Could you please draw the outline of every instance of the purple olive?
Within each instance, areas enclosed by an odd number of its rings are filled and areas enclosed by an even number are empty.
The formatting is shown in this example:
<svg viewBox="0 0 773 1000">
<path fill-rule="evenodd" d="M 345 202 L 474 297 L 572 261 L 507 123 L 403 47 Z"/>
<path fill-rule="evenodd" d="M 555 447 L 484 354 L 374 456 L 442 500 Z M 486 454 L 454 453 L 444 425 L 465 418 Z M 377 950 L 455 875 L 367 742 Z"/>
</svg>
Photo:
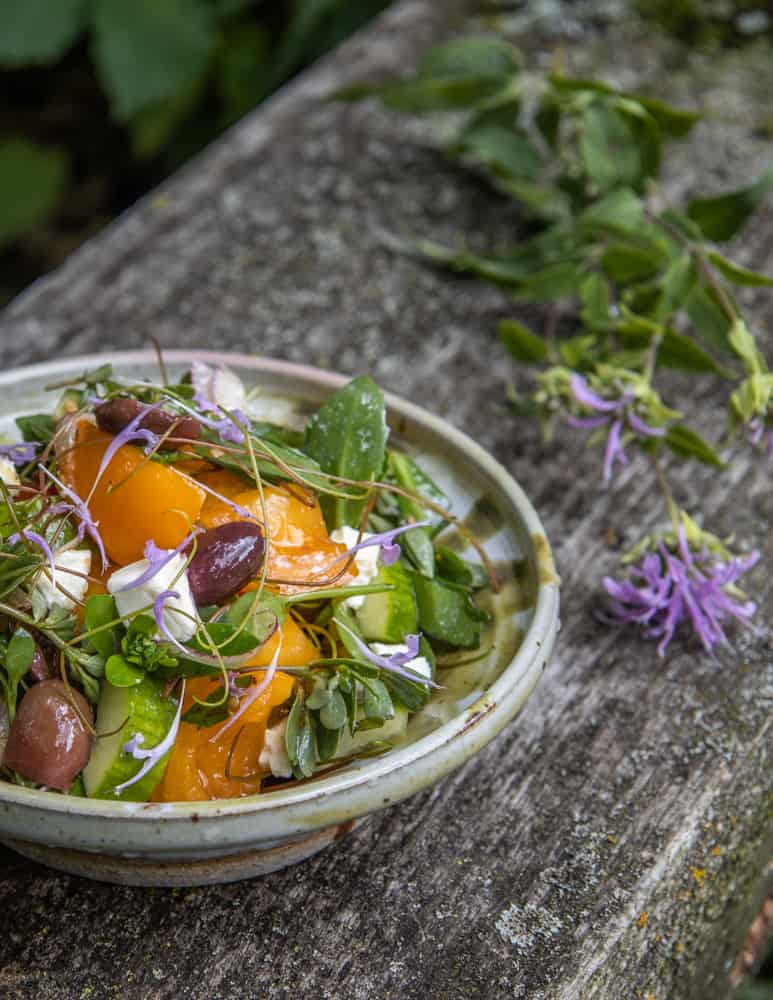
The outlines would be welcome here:
<svg viewBox="0 0 773 1000">
<path fill-rule="evenodd" d="M 197 551 L 188 568 L 188 578 L 194 600 L 199 605 L 217 604 L 234 594 L 258 574 L 262 565 L 265 549 L 263 535 L 256 523 L 239 521 L 227 523 L 206 531 L 197 537 Z"/>
<path fill-rule="evenodd" d="M 143 406 L 138 400 L 128 397 L 118 397 L 95 406 L 95 414 L 98 426 L 104 431 L 115 435 L 119 433 L 136 417 L 141 413 Z M 192 417 L 183 417 L 157 408 L 147 413 L 137 426 L 162 436 L 175 424 L 171 437 L 198 440 L 201 434 L 201 427 L 199 421 Z"/>
<path fill-rule="evenodd" d="M 68 690 L 61 679 L 49 679 L 33 685 L 22 699 L 10 728 L 2 763 L 30 780 L 52 788 L 66 790 L 88 762 L 93 740 L 72 703 L 76 704 L 84 719 L 92 722 L 92 709 L 82 694 L 72 689 Z"/>
<path fill-rule="evenodd" d="M 52 672 L 48 660 L 38 644 L 36 642 L 31 664 L 29 670 L 29 676 L 33 683 L 38 683 L 52 678 Z"/>
</svg>

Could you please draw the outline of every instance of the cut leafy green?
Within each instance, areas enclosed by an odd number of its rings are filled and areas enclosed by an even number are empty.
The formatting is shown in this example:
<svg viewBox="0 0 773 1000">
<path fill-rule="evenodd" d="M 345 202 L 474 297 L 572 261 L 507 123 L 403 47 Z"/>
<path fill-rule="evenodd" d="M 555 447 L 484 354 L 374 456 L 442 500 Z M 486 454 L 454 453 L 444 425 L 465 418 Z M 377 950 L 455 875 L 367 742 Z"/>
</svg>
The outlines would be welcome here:
<svg viewBox="0 0 773 1000">
<path fill-rule="evenodd" d="M 305 449 L 323 471 L 332 475 L 365 482 L 373 480 L 381 473 L 384 463 L 388 431 L 383 393 L 369 376 L 360 376 L 332 395 L 309 421 L 306 430 Z M 357 526 L 366 504 L 363 487 L 340 487 L 349 493 L 349 497 L 322 495 L 320 500 L 328 529 L 333 530 L 344 525 Z"/>
</svg>

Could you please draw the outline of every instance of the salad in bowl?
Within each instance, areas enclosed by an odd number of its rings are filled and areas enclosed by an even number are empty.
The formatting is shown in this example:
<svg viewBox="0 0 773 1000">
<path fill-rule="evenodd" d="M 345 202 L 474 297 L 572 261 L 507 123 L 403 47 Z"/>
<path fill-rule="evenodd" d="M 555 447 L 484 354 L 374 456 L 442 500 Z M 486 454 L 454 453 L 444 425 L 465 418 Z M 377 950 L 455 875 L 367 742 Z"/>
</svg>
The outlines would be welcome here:
<svg viewBox="0 0 773 1000">
<path fill-rule="evenodd" d="M 426 469 L 390 441 L 383 393 L 368 376 L 357 377 L 331 395 L 299 427 L 277 410 L 260 413 L 233 370 L 196 361 L 178 382 L 141 380 L 120 376 L 108 364 L 53 387 L 52 410 L 16 418 L 22 442 L 0 445 L 0 776 L 5 782 L 87 799 L 157 803 L 238 799 L 317 780 L 360 759 L 385 754 L 404 739 L 412 718 L 445 686 L 444 675 L 486 656 L 487 596 L 499 589 L 497 575 L 481 545 Z M 450 526 L 479 554 L 474 562 L 443 541 Z"/>
</svg>

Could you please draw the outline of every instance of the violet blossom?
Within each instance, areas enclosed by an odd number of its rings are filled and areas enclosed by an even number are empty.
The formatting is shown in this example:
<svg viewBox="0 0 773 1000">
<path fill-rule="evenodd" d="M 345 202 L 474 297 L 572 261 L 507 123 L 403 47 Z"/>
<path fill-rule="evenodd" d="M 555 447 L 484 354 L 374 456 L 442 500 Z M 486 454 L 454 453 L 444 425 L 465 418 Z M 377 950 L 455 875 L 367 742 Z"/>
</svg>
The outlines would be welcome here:
<svg viewBox="0 0 773 1000">
<path fill-rule="evenodd" d="M 136 415 L 107 445 L 91 489 L 91 495 L 100 481 L 113 457 L 122 446 L 140 440 L 145 442 L 144 452 L 147 456 L 158 444 L 160 437 L 148 429 L 140 426 L 141 423 L 150 412 L 159 408 L 161 404 L 140 404 L 142 408 Z"/>
<path fill-rule="evenodd" d="M 410 669 L 403 669 L 419 655 L 420 636 L 416 634 L 406 635 L 402 644 L 406 646 L 406 652 L 396 652 L 384 657 L 372 649 L 351 629 L 339 622 L 338 627 L 346 631 L 363 657 L 375 666 L 409 680 L 438 688 L 438 684 Z"/>
<path fill-rule="evenodd" d="M 153 540 L 149 539 L 145 544 L 143 554 L 149 565 L 137 578 L 125 584 L 114 592 L 117 593 L 140 586 L 152 578 L 177 555 L 185 549 L 202 529 L 197 528 L 189 534 L 173 549 L 163 549 L 157 546 Z"/>
<path fill-rule="evenodd" d="M 102 571 L 106 572 L 108 561 L 102 538 L 99 532 L 99 522 L 94 521 L 87 505 L 75 492 L 70 489 L 48 469 L 43 467 L 44 472 L 70 502 L 60 501 L 50 506 L 46 512 L 50 515 L 76 516 L 79 520 L 76 536 L 77 542 L 82 542 L 87 533 L 98 549 L 102 562 Z"/>
<path fill-rule="evenodd" d="M 728 642 L 722 623 L 732 618 L 753 629 L 751 619 L 757 609 L 754 601 L 744 599 L 734 584 L 759 560 L 759 552 L 754 551 L 745 557 L 721 557 L 705 549 L 698 555 L 691 550 L 684 529 L 680 526 L 675 552 L 671 552 L 661 539 L 656 550 L 648 552 L 639 564 L 631 569 L 628 578 L 620 582 L 606 576 L 603 582 L 610 599 L 607 619 L 611 624 L 641 624 L 646 638 L 659 638 L 658 653 L 662 657 L 681 621 L 688 621 L 707 652 L 711 652 L 715 644 Z"/>
<path fill-rule="evenodd" d="M 359 542 L 334 559 L 330 565 L 332 566 L 348 558 L 360 550 L 378 545 L 380 549 L 380 558 L 383 565 L 389 566 L 395 563 L 401 556 L 401 546 L 395 542 L 395 538 L 404 533 L 411 530 L 431 525 L 431 520 L 423 520 L 414 523 L 406 524 L 390 530 L 370 535 Z"/>
<path fill-rule="evenodd" d="M 570 425 L 578 429 L 593 430 L 608 426 L 609 430 L 606 446 L 603 469 L 604 482 L 608 483 L 612 477 L 614 462 L 618 461 L 622 465 L 628 464 L 622 441 L 624 428 L 644 437 L 663 437 L 666 432 L 666 427 L 654 427 L 646 423 L 638 416 L 633 407 L 637 395 L 630 389 L 626 389 L 617 399 L 605 399 L 591 390 L 585 378 L 577 373 L 572 373 L 570 380 L 571 393 L 579 403 L 599 415 L 581 418 L 570 414 L 567 418 Z"/>
<path fill-rule="evenodd" d="M 123 745 L 123 753 L 143 762 L 137 773 L 123 783 L 116 785 L 114 789 L 116 796 L 120 795 L 125 789 L 137 783 L 148 773 L 152 770 L 173 747 L 176 738 L 180 723 L 185 692 L 185 681 L 183 678 L 179 699 L 175 716 L 164 739 L 154 747 L 145 749 L 140 748 L 145 739 L 142 733 L 136 733 L 127 741 Z"/>
<path fill-rule="evenodd" d="M 42 446 L 42 442 L 33 441 L 31 442 L 25 442 L 0 445 L 0 457 L 8 459 L 16 466 L 24 466 L 35 460 L 37 452 L 37 448 Z"/>
<path fill-rule="evenodd" d="M 51 572 L 51 581 L 53 586 L 56 586 L 56 567 L 54 554 L 44 537 L 28 527 L 24 527 L 21 532 L 17 532 L 8 537 L 7 542 L 12 545 L 21 541 L 22 537 L 28 542 L 34 545 L 41 550 L 49 561 Z"/>
<path fill-rule="evenodd" d="M 763 417 L 759 416 L 755 416 L 747 423 L 745 428 L 749 442 L 756 447 L 760 447 L 764 441 L 764 450 L 769 458 L 773 457 L 773 428 L 768 428 Z"/>
</svg>

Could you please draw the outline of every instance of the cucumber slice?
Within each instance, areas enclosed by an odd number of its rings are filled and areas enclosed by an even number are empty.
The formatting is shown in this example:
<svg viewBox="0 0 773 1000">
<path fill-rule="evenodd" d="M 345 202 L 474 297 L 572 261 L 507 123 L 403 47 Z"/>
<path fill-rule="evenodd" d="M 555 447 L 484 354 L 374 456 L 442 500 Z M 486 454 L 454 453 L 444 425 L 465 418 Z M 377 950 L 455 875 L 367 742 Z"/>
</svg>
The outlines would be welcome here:
<svg viewBox="0 0 773 1000">
<path fill-rule="evenodd" d="M 390 566 L 382 566 L 374 582 L 390 584 L 395 588 L 390 591 L 368 595 L 362 605 L 356 609 L 357 621 L 366 639 L 380 641 L 387 643 L 401 643 L 407 634 L 415 634 L 418 630 L 418 614 L 414 588 L 409 574 L 399 561 Z"/>
<path fill-rule="evenodd" d="M 151 677 L 145 676 L 139 685 L 120 689 L 103 680 L 97 710 L 97 732 L 112 734 L 97 739 L 92 755 L 82 774 L 87 796 L 93 798 L 133 801 L 147 801 L 163 776 L 169 755 L 165 755 L 143 778 L 117 794 L 115 788 L 133 777 L 144 763 L 123 752 L 123 745 L 136 734 L 143 734 L 142 748 L 151 748 L 158 745 L 168 733 L 176 712 L 177 707 L 173 700 L 161 698 L 162 684 Z"/>
</svg>

